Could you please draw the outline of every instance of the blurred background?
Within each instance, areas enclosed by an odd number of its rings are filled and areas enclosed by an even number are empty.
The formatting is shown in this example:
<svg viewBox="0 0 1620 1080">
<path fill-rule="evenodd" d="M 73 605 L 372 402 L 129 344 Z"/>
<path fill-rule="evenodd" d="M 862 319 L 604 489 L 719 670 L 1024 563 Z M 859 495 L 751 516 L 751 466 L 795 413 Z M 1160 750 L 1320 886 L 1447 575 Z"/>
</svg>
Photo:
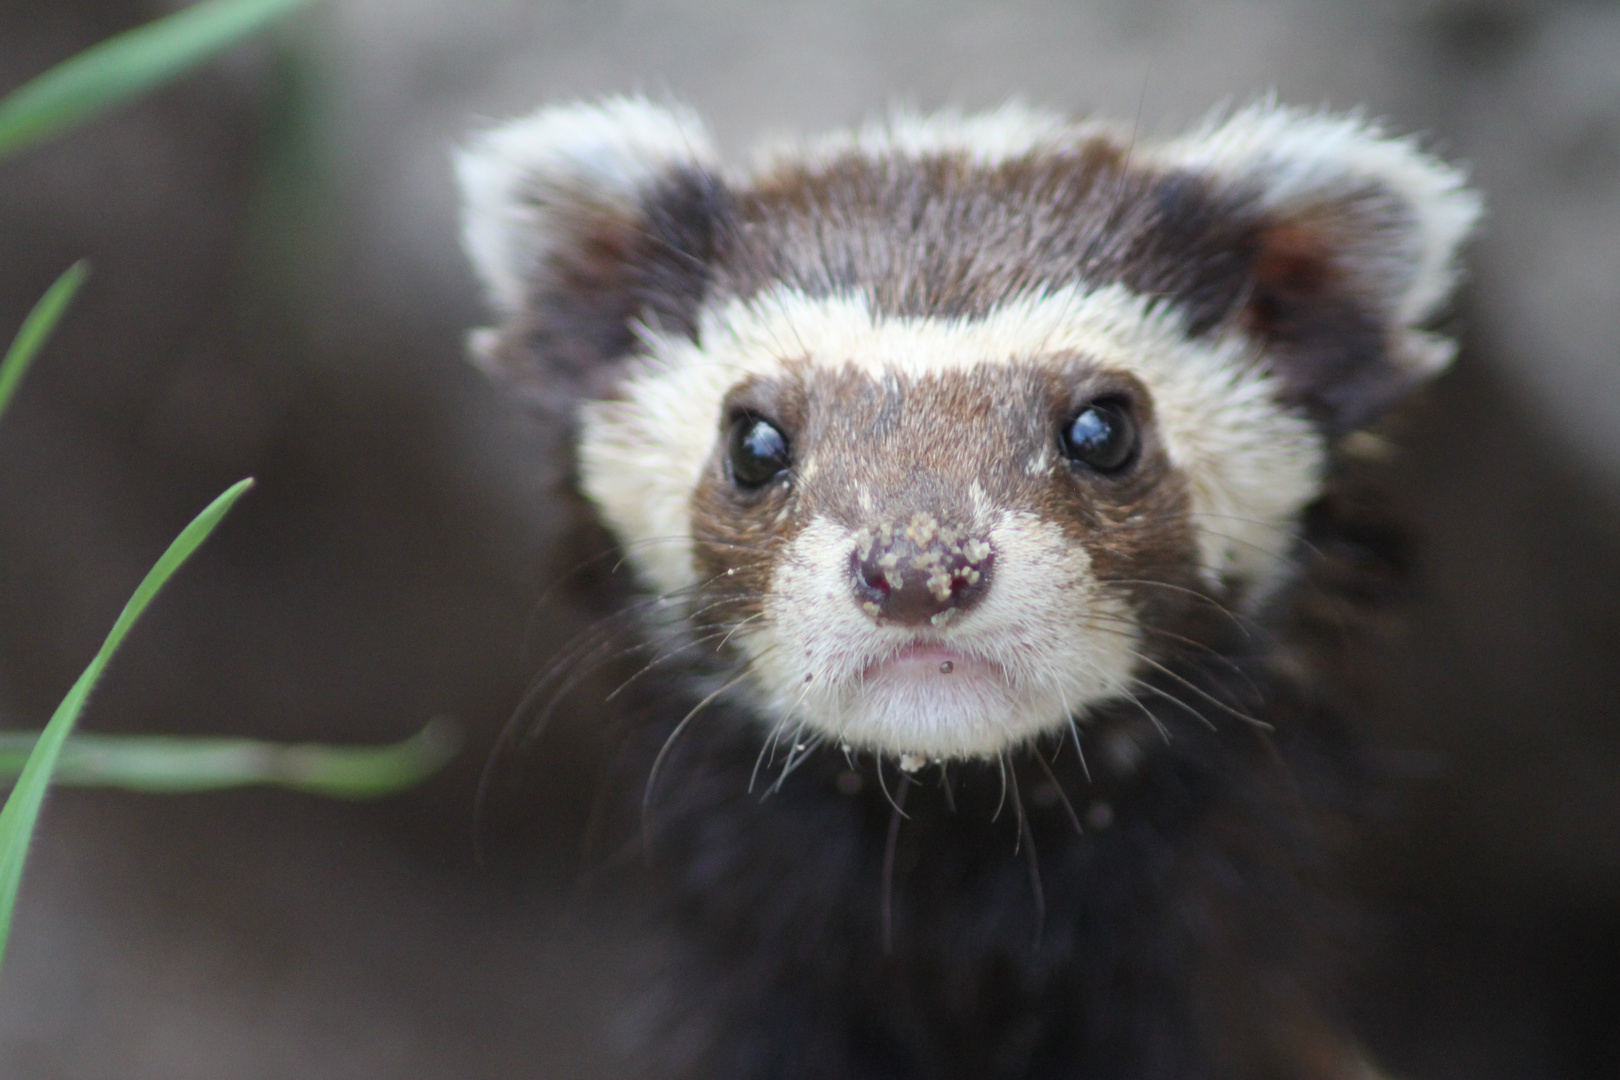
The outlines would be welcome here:
<svg viewBox="0 0 1620 1080">
<path fill-rule="evenodd" d="M 245 474 L 260 484 L 162 598 L 120 657 L 85 721 L 89 730 L 252 734 L 291 740 L 391 741 L 444 714 L 466 725 L 472 745 L 447 773 L 408 797 L 355 807 L 270 791 L 165 799 L 60 791 L 46 810 L 0 986 L 0 1075 L 44 1079 L 599 1077 L 611 1073 L 631 991 L 658 956 L 631 909 L 577 889 L 579 837 L 592 790 L 590 749 L 559 736 L 537 750 L 525 784 L 504 784 L 475 828 L 472 791 L 496 734 L 564 632 L 545 619 L 541 595 L 556 575 L 548 433 L 462 361 L 462 336 L 485 317 L 458 245 L 449 151 L 470 129 L 549 100 L 636 90 L 699 107 L 733 157 L 763 134 L 848 124 L 893 101 L 984 108 L 1009 98 L 1136 121 L 1146 136 L 1174 132 L 1218 104 L 1273 90 L 1287 103 L 1364 109 L 1470 166 L 1491 207 L 1457 314 L 1465 351 L 1405 432 L 1394 494 L 1424 539 L 1420 594 L 1407 632 L 1388 647 L 1391 704 L 1377 730 L 1402 778 L 1352 876 L 1378 915 L 1359 1000 L 1366 1039 L 1392 1074 L 1416 1079 L 1620 1078 L 1620 187 L 1620 5 L 1590 0 L 1239 3 L 1216 0 L 825 2 L 566 0 L 323 0 L 268 36 L 151 98 L 0 165 L 0 337 L 68 264 L 87 255 L 94 275 L 0 427 L 0 722 L 41 726 L 162 547 L 209 498 Z M 0 7 L 0 91 L 98 40 L 177 6 L 138 0 L 10 0 Z"/>
</svg>

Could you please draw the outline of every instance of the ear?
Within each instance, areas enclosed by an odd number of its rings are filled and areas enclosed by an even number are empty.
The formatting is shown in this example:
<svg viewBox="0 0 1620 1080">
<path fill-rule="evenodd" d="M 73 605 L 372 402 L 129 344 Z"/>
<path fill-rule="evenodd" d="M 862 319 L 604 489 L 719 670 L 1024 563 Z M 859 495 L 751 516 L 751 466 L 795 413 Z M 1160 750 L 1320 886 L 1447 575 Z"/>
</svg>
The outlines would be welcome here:
<svg viewBox="0 0 1620 1080">
<path fill-rule="evenodd" d="M 464 201 L 463 241 L 503 327 L 473 335 L 474 359 L 508 376 L 582 378 L 634 347 L 636 321 L 689 331 L 706 283 L 716 228 L 727 202 L 711 141 L 701 121 L 687 109 L 656 106 L 642 99 L 615 98 L 596 103 L 552 107 L 483 133 L 457 155 L 456 166 Z"/>
<path fill-rule="evenodd" d="M 1219 196 L 1245 206 L 1255 222 L 1245 242 L 1248 278 L 1238 314 L 1242 327 L 1261 340 L 1291 402 L 1315 415 L 1332 432 L 1363 426 L 1416 385 L 1445 369 L 1454 353 L 1454 342 L 1423 331 L 1422 326 L 1449 297 L 1457 280 L 1456 254 L 1482 214 L 1482 200 L 1466 186 L 1464 173 L 1422 152 L 1412 139 L 1393 138 L 1361 118 L 1310 113 L 1260 103 L 1164 148 L 1168 163 L 1202 178 Z"/>
</svg>

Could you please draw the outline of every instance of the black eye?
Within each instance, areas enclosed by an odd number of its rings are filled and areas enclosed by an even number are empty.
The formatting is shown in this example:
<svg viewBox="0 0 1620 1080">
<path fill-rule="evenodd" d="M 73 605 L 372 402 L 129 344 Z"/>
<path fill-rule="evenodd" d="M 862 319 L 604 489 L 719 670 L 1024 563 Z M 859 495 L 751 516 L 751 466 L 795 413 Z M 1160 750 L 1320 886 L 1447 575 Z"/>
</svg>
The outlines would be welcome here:
<svg viewBox="0 0 1620 1080">
<path fill-rule="evenodd" d="M 791 461 L 786 438 L 779 429 L 767 420 L 752 414 L 743 414 L 733 424 L 730 432 L 728 457 L 731 478 L 737 485 L 746 489 L 759 488 L 770 482 L 787 469 Z"/>
<path fill-rule="evenodd" d="M 1063 430 L 1062 439 L 1065 451 L 1071 460 L 1098 472 L 1109 473 L 1120 471 L 1134 461 L 1139 444 L 1138 430 L 1127 402 L 1116 398 L 1102 398 L 1085 405 Z"/>
</svg>

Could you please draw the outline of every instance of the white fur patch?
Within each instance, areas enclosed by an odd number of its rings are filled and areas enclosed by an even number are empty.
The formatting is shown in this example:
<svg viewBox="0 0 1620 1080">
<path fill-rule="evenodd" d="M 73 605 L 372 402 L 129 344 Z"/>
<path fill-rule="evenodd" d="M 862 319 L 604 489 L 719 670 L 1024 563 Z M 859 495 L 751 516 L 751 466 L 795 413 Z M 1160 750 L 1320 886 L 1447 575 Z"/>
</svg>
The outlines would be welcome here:
<svg viewBox="0 0 1620 1080">
<path fill-rule="evenodd" d="M 1113 127 L 1100 122 L 1078 123 L 1058 113 L 1034 108 L 1013 100 L 993 110 L 967 115 L 953 109 L 924 114 L 900 107 L 883 116 L 870 119 L 855 129 L 808 137 L 780 138 L 763 143 L 752 159 L 757 170 L 764 173 L 783 166 L 816 168 L 853 153 L 870 158 L 962 155 L 975 166 L 992 166 L 1040 151 L 1055 152 L 1076 146 L 1089 138 L 1115 131 Z"/>
<path fill-rule="evenodd" d="M 1451 292 L 1457 279 L 1456 254 L 1483 214 L 1482 198 L 1466 186 L 1466 172 L 1421 151 L 1415 139 L 1391 137 L 1377 124 L 1360 117 L 1313 112 L 1260 101 L 1226 118 L 1210 120 L 1201 130 L 1144 153 L 1142 161 L 1184 167 L 1209 178 L 1251 187 L 1260 193 L 1263 208 L 1285 211 L 1356 194 L 1370 181 L 1393 192 L 1410 206 L 1413 217 L 1405 250 L 1388 252 L 1380 262 L 1379 284 L 1397 286 L 1391 309 L 1399 326 L 1421 323 Z"/>
<path fill-rule="evenodd" d="M 716 157 L 708 131 L 696 114 L 682 107 L 661 107 L 639 98 L 618 97 L 593 104 L 579 103 L 550 107 L 482 133 L 456 155 L 456 170 L 464 198 L 463 243 L 498 313 L 508 316 L 520 310 L 547 253 L 557 242 L 570 210 L 581 206 L 633 211 L 638 195 L 673 167 L 691 164 L 714 168 Z"/>
<path fill-rule="evenodd" d="M 1321 440 L 1304 418 L 1284 412 L 1249 340 L 1235 333 L 1211 342 L 1188 342 L 1177 315 L 1165 307 L 1149 312 L 1146 299 L 1117 284 L 1099 289 L 1074 288 L 1013 301 L 976 320 L 878 317 L 860 297 L 809 299 L 785 289 L 705 313 L 698 345 L 683 337 L 647 335 L 645 359 L 638 360 L 621 386 L 622 400 L 585 405 L 581 455 L 583 486 L 630 549 L 630 558 L 654 588 L 668 592 L 691 585 L 689 499 L 718 438 L 721 401 L 747 376 L 773 374 L 788 360 L 912 376 L 1073 353 L 1137 377 L 1151 392 L 1170 460 L 1188 479 L 1204 572 L 1212 584 L 1227 578 L 1247 579 L 1259 594 L 1282 573 L 1291 543 L 1294 517 L 1318 489 L 1323 460 Z"/>
</svg>

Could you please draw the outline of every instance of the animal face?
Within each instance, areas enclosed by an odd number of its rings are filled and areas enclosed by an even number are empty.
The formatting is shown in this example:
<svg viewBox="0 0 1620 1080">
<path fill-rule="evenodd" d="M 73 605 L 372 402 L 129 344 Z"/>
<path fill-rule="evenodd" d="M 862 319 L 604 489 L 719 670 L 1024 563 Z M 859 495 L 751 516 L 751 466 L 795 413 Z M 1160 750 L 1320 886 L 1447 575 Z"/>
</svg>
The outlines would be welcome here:
<svg viewBox="0 0 1620 1080">
<path fill-rule="evenodd" d="M 1251 611 L 1284 583 L 1299 514 L 1319 490 L 1331 444 L 1446 362 L 1447 346 L 1413 328 L 1450 287 L 1452 255 L 1478 210 L 1456 173 L 1358 123 L 1261 107 L 1165 147 L 1133 148 L 1105 131 L 1014 110 L 977 118 L 904 119 L 771 156 L 751 174 L 722 179 L 694 118 L 631 101 L 550 111 L 491 134 L 463 160 L 469 244 L 508 323 L 480 345 L 487 362 L 566 400 L 578 422 L 579 481 L 649 589 L 671 600 L 682 630 L 738 667 L 737 686 L 776 733 L 927 759 L 993 756 L 1126 695 L 1198 601 Z"/>
</svg>

